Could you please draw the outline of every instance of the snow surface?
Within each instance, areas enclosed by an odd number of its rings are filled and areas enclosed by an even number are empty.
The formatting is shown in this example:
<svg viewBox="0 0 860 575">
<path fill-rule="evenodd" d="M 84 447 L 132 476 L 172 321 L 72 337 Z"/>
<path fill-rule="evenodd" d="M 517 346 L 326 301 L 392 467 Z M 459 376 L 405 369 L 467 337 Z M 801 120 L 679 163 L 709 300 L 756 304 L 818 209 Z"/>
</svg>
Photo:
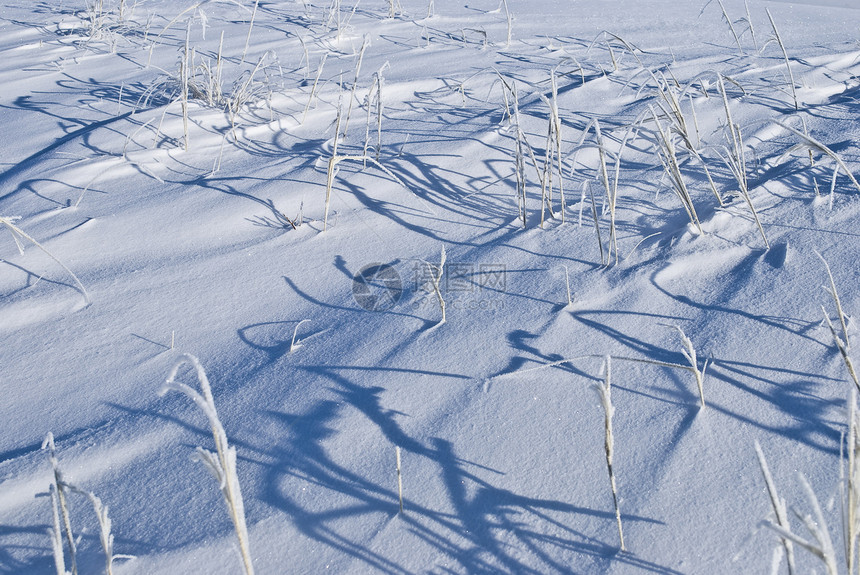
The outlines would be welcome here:
<svg viewBox="0 0 860 575">
<path fill-rule="evenodd" d="M 115 574 L 242 572 L 235 534 L 216 482 L 193 456 L 195 446 L 215 449 L 206 418 L 183 394 L 157 392 L 183 352 L 199 357 L 208 374 L 219 415 L 236 453 L 256 573 L 746 573 L 787 572 L 778 535 L 761 522 L 775 520 L 753 445 L 760 442 L 781 496 L 802 514 L 813 513 L 797 473 L 806 476 L 822 505 L 840 566 L 846 563 L 839 495 L 840 451 L 852 381 L 823 318 L 822 305 L 841 333 L 821 253 L 830 265 L 846 315 L 860 309 L 858 267 L 860 192 L 841 169 L 831 196 L 834 160 L 796 146 L 802 139 L 774 122 L 807 131 L 860 176 L 860 47 L 856 1 L 748 0 L 755 44 L 742 0 L 725 0 L 742 52 L 716 2 L 507 0 L 513 22 L 508 45 L 505 6 L 494 0 L 460 3 L 407 0 L 393 19 L 382 0 L 340 6 L 341 30 L 328 2 L 261 0 L 252 19 L 254 2 L 140 0 L 119 18 L 117 1 L 105 2 L 106 17 L 91 31 L 84 0 L 1 0 L 0 5 L 0 213 L 79 277 L 86 295 L 64 268 L 24 236 L 0 229 L 0 423 L 0 573 L 55 573 L 49 536 L 51 467 L 41 441 L 52 431 L 65 479 L 108 504 L 115 537 Z M 515 174 L 516 128 L 506 112 L 502 78 L 517 85 L 520 125 L 542 169 L 555 69 L 564 154 L 565 222 L 556 186 L 552 200 L 555 215 L 540 228 L 541 187 L 530 156 L 525 158 L 527 229 L 520 222 Z M 692 140 L 727 205 L 720 207 L 698 159 L 672 135 L 704 235 L 692 225 L 659 160 L 652 109 L 659 113 L 658 82 L 680 99 Z M 178 76 L 188 32 L 195 64 L 214 63 L 223 31 L 223 88 L 229 96 L 245 85 L 252 92 L 234 116 L 200 98 L 189 101 L 186 151 Z M 325 232 L 326 169 L 334 148 L 337 110 L 353 109 L 338 155 L 377 155 L 374 73 L 382 76 L 381 164 L 346 159 L 338 164 Z M 105 570 L 95 516 L 86 498 L 70 494 L 80 574 Z M 726 163 L 729 133 L 717 77 L 723 74 L 732 115 L 743 135 L 751 200 L 771 248 L 766 245 Z M 600 122 L 611 180 L 624 137 L 616 213 L 618 256 L 603 264 L 587 189 L 593 194 L 603 250 L 610 248 L 610 211 L 600 171 L 593 120 Z M 614 468 L 627 550 L 621 551 L 604 451 L 604 413 L 594 386 L 604 379 L 604 356 L 612 356 Z M 400 292 L 378 281 L 366 293 L 398 299 L 389 309 L 368 312 L 353 293 L 354 276 L 370 264 L 388 264 L 402 281 Z M 705 373 L 703 410 L 692 372 L 641 361 L 688 365 L 676 325 L 690 337 Z M 444 247 L 448 258 L 440 286 L 447 304 L 445 324 L 428 278 Z M 800 110 L 796 112 L 785 63 L 765 10 L 772 13 L 790 60 Z M 811 553 L 794 546 L 801 572 L 825 568 Z M 402 448 L 404 512 L 399 515 L 395 447 Z M 353 92 L 355 68 L 364 38 L 370 39 Z M 790 517 L 794 533 L 812 540 L 797 516 Z M 183 368 L 180 379 L 196 387 L 194 372 Z"/>
</svg>

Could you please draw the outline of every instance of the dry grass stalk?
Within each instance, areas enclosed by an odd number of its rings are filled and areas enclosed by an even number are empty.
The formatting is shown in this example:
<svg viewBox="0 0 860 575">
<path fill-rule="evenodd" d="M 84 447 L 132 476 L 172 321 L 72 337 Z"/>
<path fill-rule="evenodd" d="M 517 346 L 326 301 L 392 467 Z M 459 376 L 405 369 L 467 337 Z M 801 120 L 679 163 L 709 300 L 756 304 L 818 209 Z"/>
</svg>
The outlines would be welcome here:
<svg viewBox="0 0 860 575">
<path fill-rule="evenodd" d="M 403 511 L 403 492 L 402 481 L 401 450 L 399 446 L 396 446 L 396 465 L 398 486 L 399 504 L 399 511 L 402 515 Z"/>
<path fill-rule="evenodd" d="M 829 288 L 824 288 L 832 297 L 836 306 L 842 332 L 842 337 L 839 336 L 824 306 L 821 307 L 825 322 L 829 329 L 835 344 L 857 389 L 860 390 L 860 381 L 858 377 L 849 353 L 850 347 L 850 341 L 847 326 L 847 322 L 829 264 L 820 253 L 816 251 L 816 255 L 821 259 L 825 266 L 828 276 L 830 284 Z"/>
<path fill-rule="evenodd" d="M 14 223 L 20 218 L 14 217 L 4 217 L 0 216 L 0 225 L 4 225 L 11 230 L 12 234 L 20 253 L 23 253 L 23 247 L 19 241 L 15 234 L 27 239 L 62 267 L 74 280 L 84 298 L 85 305 L 89 305 L 91 301 L 87 292 L 83 285 L 76 275 L 63 263 L 32 237 Z"/>
<path fill-rule="evenodd" d="M 718 0 L 718 3 L 722 11 L 723 17 L 725 21 L 728 25 L 741 54 L 744 54 L 744 51 L 742 47 L 738 36 L 736 32 L 732 21 L 728 15 L 726 10 L 723 4 L 722 0 Z"/>
<path fill-rule="evenodd" d="M 855 573 L 856 554 L 858 538 L 860 534 L 860 457 L 860 436 L 858 432 L 860 428 L 860 415 L 857 410 L 857 392 L 853 387 L 849 395 L 847 451 L 848 457 L 847 474 L 842 473 L 840 485 L 842 504 L 843 533 L 846 549 L 847 573 L 851 574 Z"/>
<path fill-rule="evenodd" d="M 835 186 L 836 176 L 840 167 L 846 174 L 860 192 L 860 185 L 847 166 L 839 156 L 831 149 L 816 139 L 795 129 L 780 121 L 772 120 L 775 123 L 800 138 L 802 142 L 797 146 L 813 151 L 818 151 L 832 158 L 836 164 L 833 177 L 832 188 Z M 790 153 L 795 147 L 785 153 Z"/>
<path fill-rule="evenodd" d="M 740 191 L 752 214 L 767 249 L 770 247 L 756 210 L 749 195 L 744 146 L 740 125 L 734 123 L 732 117 L 726 92 L 722 77 L 718 78 L 718 86 L 723 99 L 724 107 L 727 119 L 727 124 L 731 137 L 731 149 L 726 149 L 726 155 L 721 157 L 734 176 Z"/>
<path fill-rule="evenodd" d="M 252 32 L 257 11 L 259 2 L 259 0 L 255 0 L 255 1 L 250 20 L 248 32 L 246 39 L 245 45 L 243 51 L 242 56 L 239 63 L 240 65 L 244 63 L 249 45 Z"/>
<path fill-rule="evenodd" d="M 791 530 L 790 524 L 788 519 L 787 508 L 785 500 L 779 497 L 767 462 L 758 441 L 755 441 L 755 448 L 762 473 L 764 477 L 770 500 L 777 520 L 777 524 L 780 528 L 790 532 Z M 791 539 L 784 537 L 780 537 L 786 553 L 789 575 L 793 575 L 797 572 L 795 564 L 794 551 L 794 545 Z"/>
<path fill-rule="evenodd" d="M 243 501 L 236 468 L 236 449 L 228 444 L 227 437 L 216 410 L 208 378 L 198 358 L 185 353 L 174 366 L 160 392 L 162 394 L 172 390 L 181 392 L 191 399 L 204 413 L 208 419 L 215 443 L 216 452 L 197 447 L 197 457 L 218 482 L 232 520 L 239 544 L 239 549 L 245 574 L 253 575 L 254 571 L 250 551 Z M 187 363 L 195 370 L 201 393 L 183 383 L 176 381 L 179 369 Z"/>
<path fill-rule="evenodd" d="M 769 8 L 765 8 L 766 12 L 770 21 L 774 34 L 773 40 L 777 42 L 783 54 L 789 78 L 789 82 L 793 99 L 795 111 L 799 111 L 799 106 L 796 92 L 795 83 L 788 56 L 785 47 L 774 20 L 770 12 Z"/>
<path fill-rule="evenodd" d="M 42 449 L 47 451 L 48 457 L 52 467 L 53 482 L 52 486 L 52 494 L 56 494 L 56 501 L 59 508 L 67 544 L 69 548 L 69 557 L 71 564 L 71 575 L 77 575 L 76 544 L 72 531 L 67 501 L 67 492 L 68 488 L 60 469 L 57 457 L 53 434 L 49 432 L 42 444 Z M 55 518 L 52 539 L 55 550 L 59 535 L 59 519 Z M 60 541 L 59 552 L 62 553 L 62 545 Z M 55 562 L 57 561 L 55 551 Z M 56 507 L 54 513 L 56 514 Z"/>
<path fill-rule="evenodd" d="M 443 325 L 446 321 L 446 304 L 443 297 L 441 289 L 441 282 L 444 275 L 444 267 L 446 263 L 446 252 L 444 244 L 441 249 L 440 262 L 438 266 L 425 262 L 429 269 L 431 280 L 435 294 L 439 303 L 441 311 L 441 319 L 437 325 Z"/>
<path fill-rule="evenodd" d="M 703 382 L 708 363 L 706 360 L 701 371 L 698 369 L 697 356 L 696 351 L 691 341 L 680 327 L 681 326 L 673 326 L 679 333 L 683 347 L 682 353 L 689 362 L 694 375 L 700 398 L 700 404 L 703 409 L 705 406 L 705 402 L 703 388 Z"/>
<path fill-rule="evenodd" d="M 561 131 L 561 123 L 557 101 L 557 84 L 555 76 L 555 70 L 551 70 L 552 99 L 547 99 L 541 94 L 541 98 L 550 110 L 547 133 L 544 163 L 541 180 L 542 192 L 541 223 L 542 228 L 545 220 L 545 212 L 548 208 L 551 217 L 555 217 L 552 206 L 553 178 L 554 168 L 558 175 L 561 210 L 561 219 L 564 224 L 566 210 L 564 192 L 561 147 L 562 136 Z"/>
<path fill-rule="evenodd" d="M 369 162 L 379 168 L 395 181 L 404 187 L 406 186 L 401 179 L 378 161 L 366 154 L 360 155 L 338 155 L 338 138 L 334 137 L 333 143 L 332 156 L 329 158 L 327 170 L 326 192 L 324 210 L 324 224 L 323 231 L 327 230 L 327 222 L 329 213 L 334 180 L 337 173 L 337 165 L 342 161 L 357 161 L 366 163 Z M 341 113 L 338 105 L 338 113 L 335 125 L 335 134 L 340 133 Z"/>
<path fill-rule="evenodd" d="M 355 93 L 359 77 L 365 51 L 370 45 L 370 37 L 365 35 L 362 45 L 357 57 L 354 78 L 350 93 L 349 101 L 345 120 L 342 135 L 345 139 L 347 132 L 352 108 L 355 97 Z"/>
<path fill-rule="evenodd" d="M 605 442 L 604 446 L 608 471 L 614 503 L 616 519 L 620 541 L 620 547 L 622 551 L 626 550 L 622 526 L 615 476 L 613 469 L 614 441 L 612 426 L 612 420 L 614 413 L 614 407 L 611 401 L 611 360 L 610 356 L 606 356 L 605 361 L 605 378 L 603 384 L 597 384 L 596 388 L 598 392 L 604 412 L 605 434 Z"/>
<path fill-rule="evenodd" d="M 306 118 L 306 116 L 315 96 L 319 80 L 321 75 L 329 53 L 325 53 L 322 58 L 319 65 L 317 74 L 314 81 L 309 97 L 308 101 L 304 110 L 301 123 L 303 124 Z"/>
<path fill-rule="evenodd" d="M 49 488 L 52 511 L 52 526 L 47 530 L 51 541 L 52 554 L 57 575 L 69 575 L 65 568 L 65 563 L 62 534 L 58 509 L 59 502 L 57 489 L 53 482 Z"/>
</svg>

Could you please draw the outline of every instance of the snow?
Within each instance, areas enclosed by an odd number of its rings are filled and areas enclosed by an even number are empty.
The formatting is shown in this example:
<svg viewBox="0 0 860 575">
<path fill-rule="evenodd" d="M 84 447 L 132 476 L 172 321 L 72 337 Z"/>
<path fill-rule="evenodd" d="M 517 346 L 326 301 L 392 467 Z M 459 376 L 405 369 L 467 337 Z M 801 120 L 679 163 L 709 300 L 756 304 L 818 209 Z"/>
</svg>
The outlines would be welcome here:
<svg viewBox="0 0 860 575">
<path fill-rule="evenodd" d="M 805 148 L 779 121 L 823 143 L 860 176 L 860 59 L 854 1 L 748 0 L 757 49 L 740 0 L 725 0 L 742 52 L 716 2 L 507 0 L 513 23 L 509 46 L 504 5 L 488 0 L 460 4 L 406 0 L 394 19 L 382 0 L 340 6 L 340 34 L 328 2 L 260 1 L 243 58 L 254 2 L 140 0 L 119 16 L 119 1 L 106 1 L 104 18 L 92 33 L 83 0 L 42 3 L 0 2 L 0 213 L 44 247 L 0 229 L 0 422 L 0 572 L 53 573 L 49 487 L 54 477 L 41 441 L 52 432 L 65 481 L 95 494 L 108 506 L 115 540 L 114 574 L 243 572 L 235 533 L 218 485 L 194 456 L 195 448 L 216 449 L 205 415 L 183 394 L 157 394 L 182 352 L 200 358 L 237 463 L 256 573 L 748 573 L 769 570 L 781 539 L 761 522 L 775 519 L 753 444 L 760 442 L 781 497 L 803 514 L 813 513 L 797 473 L 805 475 L 822 505 L 840 566 L 846 563 L 840 495 L 840 458 L 852 379 L 824 322 L 822 305 L 841 333 L 822 255 L 831 266 L 852 342 L 858 336 L 851 316 L 860 306 L 856 267 L 860 192 L 841 169 L 831 196 L 834 160 Z M 541 185 L 527 152 L 525 159 L 527 230 L 520 219 L 515 176 L 516 128 L 507 116 L 502 78 L 516 83 L 521 128 L 542 169 L 554 69 L 563 129 L 565 222 L 554 173 L 553 216 L 540 228 Z M 675 147 L 704 235 L 691 223 L 657 156 L 653 115 L 661 104 L 657 81 L 677 95 L 695 145 L 726 204 L 720 207 L 701 166 L 675 133 Z M 222 30 L 224 94 L 244 84 L 251 90 L 234 115 L 199 98 L 189 100 L 187 151 L 178 78 L 187 36 L 199 82 L 204 61 L 214 67 Z M 376 72 L 382 75 L 381 167 L 355 158 L 338 162 L 325 231 L 326 170 L 335 144 L 338 106 L 348 107 L 358 52 L 368 37 L 346 135 L 336 144 L 339 156 L 376 155 L 377 108 L 371 92 Z M 70 510 L 80 574 L 105 570 L 98 525 L 89 501 L 72 492 Z M 726 163 L 729 129 L 716 75 L 723 75 L 732 116 L 743 136 L 750 196 L 770 245 L 766 245 Z M 606 355 L 612 356 L 613 460 L 627 551 L 621 551 L 604 451 L 604 414 L 597 391 Z M 592 120 L 600 122 L 611 181 L 624 137 L 616 215 L 618 255 L 610 250 L 610 214 Z M 688 365 L 676 325 L 691 339 L 703 369 L 704 409 L 692 371 L 658 364 Z M 427 280 L 444 246 L 446 319 Z M 799 103 L 796 112 L 783 57 L 764 9 L 770 9 L 788 54 Z M 363 269 L 379 301 L 354 296 L 354 277 Z M 824 571 L 821 561 L 795 545 L 799 569 Z M 402 448 L 404 512 L 399 515 L 395 447 Z M 793 533 L 811 540 L 800 519 L 790 514 Z M 196 387 L 195 373 L 183 368 L 179 380 Z M 90 303 L 70 275 L 52 256 L 79 277 Z M 310 99 L 322 55 L 329 55 Z"/>
</svg>

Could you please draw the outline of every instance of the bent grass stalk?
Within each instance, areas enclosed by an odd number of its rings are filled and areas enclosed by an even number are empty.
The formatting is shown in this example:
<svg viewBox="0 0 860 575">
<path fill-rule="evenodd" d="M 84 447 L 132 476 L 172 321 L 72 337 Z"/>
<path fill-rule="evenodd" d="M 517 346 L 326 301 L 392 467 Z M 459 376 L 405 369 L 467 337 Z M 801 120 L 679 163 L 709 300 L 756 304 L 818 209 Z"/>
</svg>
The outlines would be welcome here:
<svg viewBox="0 0 860 575">
<path fill-rule="evenodd" d="M 115 555 L 113 552 L 114 537 L 112 533 L 112 522 L 108 514 L 108 506 L 103 504 L 100 498 L 96 496 L 93 492 L 89 492 L 72 485 L 64 484 L 67 488 L 87 498 L 92 505 L 98 521 L 99 527 L 99 539 L 105 554 L 106 566 L 105 571 L 106 575 L 113 575 L 113 562 L 117 559 L 133 559 L 136 557 L 129 555 Z"/>
<path fill-rule="evenodd" d="M 291 353 L 302 347 L 302 343 L 297 339 L 297 335 L 299 328 L 303 323 L 310 322 L 310 319 L 304 319 L 300 321 L 295 327 L 290 346 L 289 351 Z"/>
<path fill-rule="evenodd" d="M 831 269 L 828 263 L 821 253 L 816 250 L 814 252 L 824 264 L 828 277 L 830 285 L 829 291 L 826 287 L 825 289 L 832 297 L 836 306 L 844 340 L 844 345 L 846 350 L 850 350 L 850 345 L 847 327 L 847 324 L 841 303 L 832 273 Z"/>
<path fill-rule="evenodd" d="M 89 305 L 91 301 L 87 292 L 83 285 L 76 275 L 62 262 L 38 242 L 14 223 L 19 218 L 11 217 L 0 217 L 0 225 L 4 225 L 12 231 L 13 238 L 19 248 L 19 252 L 23 253 L 23 248 L 15 235 L 16 233 L 22 237 L 28 240 L 46 254 L 63 268 L 74 280 L 84 298 L 85 305 Z"/>
<path fill-rule="evenodd" d="M 814 517 L 809 514 L 803 514 L 793 507 L 792 510 L 797 518 L 801 520 L 806 528 L 813 537 L 815 542 L 804 539 L 770 521 L 765 521 L 764 524 L 782 536 L 808 551 L 818 558 L 825 564 L 825 568 L 828 575 L 838 575 L 838 570 L 835 552 L 826 522 L 817 498 L 805 477 L 799 473 L 799 479 L 809 504 L 813 510 Z"/>
<path fill-rule="evenodd" d="M 694 374 L 700 398 L 701 409 L 705 407 L 705 402 L 703 388 L 703 382 L 708 363 L 706 360 L 701 371 L 698 369 L 697 356 L 696 351 L 691 341 L 684 332 L 681 327 L 677 325 L 673 326 L 678 332 L 683 346 L 682 353 L 690 364 L 691 370 Z"/>
<path fill-rule="evenodd" d="M 841 158 L 831 149 L 816 139 L 795 129 L 780 121 L 776 120 L 770 120 L 790 132 L 801 139 L 800 147 L 805 147 L 812 151 L 818 151 L 832 158 L 836 164 L 832 183 L 832 187 L 835 186 L 836 176 L 840 167 L 845 172 L 856 188 L 860 191 L 860 185 Z"/>
<path fill-rule="evenodd" d="M 216 452 L 206 450 L 201 447 L 197 447 L 197 457 L 218 482 L 228 508 L 238 540 L 240 553 L 244 569 L 245 575 L 253 575 L 254 571 L 250 551 L 243 501 L 236 466 L 236 449 L 228 444 L 227 437 L 217 413 L 208 378 L 198 358 L 185 353 L 174 366 L 159 393 L 161 395 L 169 391 L 179 391 L 191 399 L 205 414 L 209 422 L 215 443 Z M 176 381 L 179 370 L 184 364 L 188 364 L 195 370 L 202 394 L 186 384 Z"/>
</svg>

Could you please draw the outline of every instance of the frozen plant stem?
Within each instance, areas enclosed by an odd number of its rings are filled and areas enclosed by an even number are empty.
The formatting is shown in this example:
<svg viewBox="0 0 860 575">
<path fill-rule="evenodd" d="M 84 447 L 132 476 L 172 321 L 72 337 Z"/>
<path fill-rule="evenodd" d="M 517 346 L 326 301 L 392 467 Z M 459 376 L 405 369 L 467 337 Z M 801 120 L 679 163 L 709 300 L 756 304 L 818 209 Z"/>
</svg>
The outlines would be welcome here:
<svg viewBox="0 0 860 575">
<path fill-rule="evenodd" d="M 17 234 L 31 242 L 61 266 L 68 274 L 72 276 L 84 298 L 85 303 L 88 307 L 90 303 L 90 298 L 83 285 L 76 275 L 70 269 L 32 237 L 13 223 L 19 218 L 15 217 L 4 217 L 0 216 L 0 225 L 4 225 L 10 229 L 21 253 L 23 253 L 23 249 L 19 243 L 15 234 Z"/>
<path fill-rule="evenodd" d="M 375 98 L 377 117 L 377 143 L 375 153 L 375 158 L 378 163 L 381 147 L 381 129 L 383 114 L 383 99 L 382 90 L 384 82 L 383 73 L 385 69 L 390 67 L 389 62 L 386 61 L 374 75 L 375 80 L 375 84 L 376 100 Z M 365 148 L 368 146 L 365 143 Z"/>
<path fill-rule="evenodd" d="M 744 54 L 744 51 L 742 47 L 738 36 L 735 30 L 732 22 L 728 15 L 724 6 L 722 0 L 718 0 L 718 3 L 722 11 L 723 16 L 729 27 L 733 37 L 738 47 L 741 54 Z"/>
<path fill-rule="evenodd" d="M 757 440 L 755 442 L 755 448 L 762 473 L 764 477 L 768 493 L 777 521 L 778 526 L 786 531 L 790 532 L 791 528 L 788 519 L 786 501 L 779 497 L 768 465 L 763 452 Z M 793 543 L 789 538 L 781 537 L 782 542 L 786 553 L 789 575 L 793 575 L 797 573 L 795 565 Z"/>
<path fill-rule="evenodd" d="M 91 492 L 85 493 L 92 504 L 98 520 L 99 526 L 99 535 L 102 546 L 105 553 L 106 567 L 105 575 L 113 575 L 112 565 L 114 560 L 113 547 L 114 536 L 111 532 L 112 522 L 108 515 L 108 506 L 102 504 L 101 500 Z"/>
<path fill-rule="evenodd" d="M 860 191 L 860 182 L 858 182 L 841 158 L 831 149 L 816 139 L 793 128 L 777 120 L 772 120 L 773 122 L 797 136 L 802 140 L 801 146 L 805 147 L 811 150 L 816 150 L 827 155 L 833 159 L 837 166 L 834 172 L 833 181 L 835 187 L 836 176 L 839 168 L 843 169 L 856 188 Z"/>
<path fill-rule="evenodd" d="M 790 62 L 785 47 L 775 23 L 768 7 L 766 11 L 774 32 L 774 37 L 781 49 L 785 62 L 788 73 L 789 79 L 795 110 L 798 111 L 799 107 L 792 70 L 791 71 Z"/>
<path fill-rule="evenodd" d="M 71 527 L 70 518 L 66 497 L 66 485 L 59 467 L 59 463 L 56 457 L 54 439 L 53 434 L 49 432 L 42 444 L 42 449 L 48 451 L 48 457 L 52 467 L 53 475 L 52 493 L 56 493 L 57 503 L 59 507 L 62 519 L 63 527 L 69 548 L 69 556 L 71 564 L 71 575 L 77 575 L 76 552 L 76 546 Z M 58 520 L 55 520 L 55 529 L 59 529 Z M 59 533 L 54 533 L 53 539 L 59 538 Z M 62 544 L 60 541 L 60 551 L 62 554 Z"/>
<path fill-rule="evenodd" d="M 302 324 L 311 321 L 308 319 L 304 319 L 299 321 L 295 328 L 290 347 L 289 352 L 292 353 L 298 349 L 302 346 L 301 342 L 297 340 L 297 333 L 299 328 Z"/>
<path fill-rule="evenodd" d="M 250 21 L 249 28 L 242 56 L 239 64 L 240 66 L 244 63 L 249 45 L 250 39 L 259 2 L 259 0 L 255 0 L 254 6 L 251 17 Z"/>
<path fill-rule="evenodd" d="M 769 243 L 749 194 L 743 138 L 739 125 L 733 122 L 725 87 L 722 76 L 718 76 L 718 83 L 719 90 L 722 96 L 727 120 L 727 126 L 731 135 L 730 143 L 732 144 L 732 149 L 727 151 L 726 157 L 723 157 L 724 162 L 729 168 L 738 184 L 739 189 L 752 214 L 767 249 L 770 249 Z"/>
<path fill-rule="evenodd" d="M 561 208 L 561 222 L 565 223 L 565 213 L 566 209 L 563 182 L 563 173 L 561 149 L 562 136 L 561 131 L 561 125 L 557 102 L 557 84 L 555 76 L 555 70 L 552 70 L 550 77 L 552 89 L 552 99 L 548 100 L 541 95 L 543 101 L 548 106 L 550 111 L 548 125 L 543 171 L 541 179 L 542 189 L 541 225 L 543 227 L 545 216 L 545 209 L 549 209 L 550 216 L 554 217 L 552 202 L 553 183 L 552 179 L 554 163 L 559 179 L 559 189 Z"/>
<path fill-rule="evenodd" d="M 860 428 L 860 421 L 857 410 L 857 391 L 852 388 L 849 398 L 848 413 L 848 430 L 847 445 L 848 463 L 847 476 L 841 477 L 842 514 L 847 563 L 848 568 L 847 573 L 851 574 L 855 572 L 856 551 L 858 536 L 860 532 L 860 462 L 857 457 L 860 453 L 860 437 L 858 437 L 858 428 Z"/>
<path fill-rule="evenodd" d="M 611 357 L 606 355 L 605 362 L 605 378 L 604 383 L 596 385 L 604 411 L 605 417 L 605 452 L 609 476 L 615 509 L 616 518 L 620 541 L 620 547 L 622 551 L 626 550 L 623 533 L 620 510 L 617 493 L 615 476 L 613 470 L 614 440 L 612 428 L 612 418 L 614 414 L 614 407 L 611 401 Z"/>
<path fill-rule="evenodd" d="M 508 7 L 507 0 L 502 0 L 505 12 L 507 26 L 506 47 L 510 46 L 512 38 L 512 17 Z"/>
<path fill-rule="evenodd" d="M 313 101 L 316 92 L 317 86 L 325 64 L 328 54 L 329 53 L 325 53 L 322 58 L 319 65 L 317 74 L 312 87 L 308 102 L 303 113 L 301 123 L 303 124 L 309 109 Z"/>
<path fill-rule="evenodd" d="M 99 497 L 97 497 L 94 493 L 85 491 L 74 486 L 66 486 L 75 492 L 86 497 L 91 503 L 96 514 L 99 525 L 99 536 L 102 547 L 105 553 L 106 563 L 105 575 L 113 575 L 113 563 L 115 559 L 132 559 L 135 557 L 128 555 L 113 555 L 113 548 L 114 537 L 111 531 L 112 527 L 112 523 L 108 513 L 108 506 L 104 505 Z"/>
<path fill-rule="evenodd" d="M 573 304 L 570 286 L 569 274 L 569 270 L 567 266 L 563 266 L 565 270 L 566 289 L 567 301 L 567 306 L 571 306 Z"/>
<path fill-rule="evenodd" d="M 159 394 L 172 390 L 183 392 L 207 415 L 215 443 L 216 453 L 206 450 L 201 447 L 197 447 L 197 456 L 218 482 L 228 508 L 238 540 L 240 553 L 244 569 L 245 575 L 253 575 L 254 571 L 251 559 L 243 501 L 236 468 L 236 449 L 228 444 L 226 434 L 218 416 L 207 375 L 197 358 L 185 353 L 174 366 Z M 179 369 L 188 363 L 196 372 L 202 394 L 186 384 L 176 381 Z"/>
<path fill-rule="evenodd" d="M 399 504 L 399 511 L 402 515 L 403 511 L 403 497 L 402 478 L 401 455 L 401 448 L 398 446 L 396 446 L 396 466 L 398 486 Z"/>
<path fill-rule="evenodd" d="M 664 129 L 659 120 L 655 111 L 651 109 L 659 137 L 657 143 L 658 156 L 672 184 L 672 188 L 681 201 L 691 223 L 695 225 L 700 235 L 704 235 L 697 213 L 685 181 L 680 169 L 680 164 L 677 157 L 676 148 L 670 129 Z"/>
<path fill-rule="evenodd" d="M 181 104 L 183 120 L 184 138 L 184 150 L 188 152 L 189 148 L 188 110 L 188 102 L 190 65 L 191 55 L 189 47 L 190 43 L 191 20 L 189 19 L 187 26 L 183 57 L 181 67 Z"/>
<path fill-rule="evenodd" d="M 600 164 L 600 172 L 609 203 L 610 217 L 610 235 L 609 242 L 610 260 L 613 249 L 615 254 L 615 262 L 617 265 L 619 255 L 618 250 L 615 221 L 616 223 L 616 211 L 617 199 L 618 169 L 620 162 L 620 156 L 616 161 L 616 177 L 614 186 L 610 186 L 606 161 L 606 151 L 603 143 L 603 139 L 598 119 L 594 119 L 594 129 L 598 148 Z"/>
<path fill-rule="evenodd" d="M 680 327 L 681 326 L 673 326 L 679 333 L 683 347 L 682 353 L 690 364 L 691 370 L 694 374 L 700 398 L 700 402 L 701 408 L 705 408 L 705 403 L 703 389 L 703 380 L 708 364 L 706 360 L 701 372 L 698 368 L 696 351 L 691 341 Z"/>
<path fill-rule="evenodd" d="M 402 180 L 376 160 L 365 153 L 364 155 L 338 155 L 338 138 L 335 136 L 333 144 L 332 155 L 328 162 L 327 173 L 326 193 L 324 211 L 324 222 L 323 231 L 327 231 L 327 222 L 330 209 L 331 196 L 338 163 L 345 160 L 356 161 L 369 162 L 376 166 L 401 185 L 406 187 Z M 335 128 L 335 134 L 340 133 L 341 115 L 341 108 L 339 104 Z"/>
<path fill-rule="evenodd" d="M 588 184 L 590 195 L 592 211 L 593 221 L 595 228 L 601 259 L 601 264 L 606 266 L 607 262 L 604 252 L 603 244 L 599 224 L 597 210 L 594 194 L 589 181 Z"/>
<path fill-rule="evenodd" d="M 744 0 L 744 4 L 746 12 L 746 20 L 751 36 L 754 45 L 754 49 L 758 52 L 758 46 L 756 38 L 755 32 L 749 7 L 747 0 Z"/>
<path fill-rule="evenodd" d="M 57 510 L 58 502 L 57 490 L 53 482 L 49 488 L 52 511 L 52 527 L 47 530 L 51 540 L 52 552 L 55 568 L 57 575 L 68 575 L 65 566 L 62 533 L 60 523 L 59 514 Z"/>
<path fill-rule="evenodd" d="M 343 128 L 342 137 L 346 138 L 352 108 L 355 96 L 355 91 L 357 86 L 362 63 L 365 51 L 370 44 L 370 37 L 365 35 L 360 51 L 357 58 L 353 83 L 350 94 L 346 117 Z"/>
<path fill-rule="evenodd" d="M 827 273 L 830 285 L 829 291 L 826 287 L 825 289 L 832 297 L 836 306 L 839 318 L 843 336 L 843 342 L 846 350 L 850 350 L 850 344 L 845 316 L 842 308 L 841 303 L 830 266 L 821 253 L 816 250 L 815 253 L 823 263 Z"/>
<path fill-rule="evenodd" d="M 440 306 L 442 318 L 437 325 L 443 325 L 446 321 L 446 305 L 441 292 L 441 281 L 444 274 L 444 268 L 446 261 L 446 252 L 444 244 L 441 249 L 440 262 L 438 266 L 426 262 L 430 272 L 432 284 Z"/>
<path fill-rule="evenodd" d="M 831 296 L 835 303 L 841 326 L 842 332 L 842 337 L 839 336 L 824 306 L 821 307 L 825 322 L 830 331 L 835 344 L 857 389 L 860 390 L 860 382 L 849 354 L 850 346 L 850 342 L 847 329 L 847 324 L 841 303 L 829 265 L 820 253 L 816 251 L 816 255 L 821 259 L 825 266 L 830 282 L 830 288 L 824 288 Z"/>
</svg>

